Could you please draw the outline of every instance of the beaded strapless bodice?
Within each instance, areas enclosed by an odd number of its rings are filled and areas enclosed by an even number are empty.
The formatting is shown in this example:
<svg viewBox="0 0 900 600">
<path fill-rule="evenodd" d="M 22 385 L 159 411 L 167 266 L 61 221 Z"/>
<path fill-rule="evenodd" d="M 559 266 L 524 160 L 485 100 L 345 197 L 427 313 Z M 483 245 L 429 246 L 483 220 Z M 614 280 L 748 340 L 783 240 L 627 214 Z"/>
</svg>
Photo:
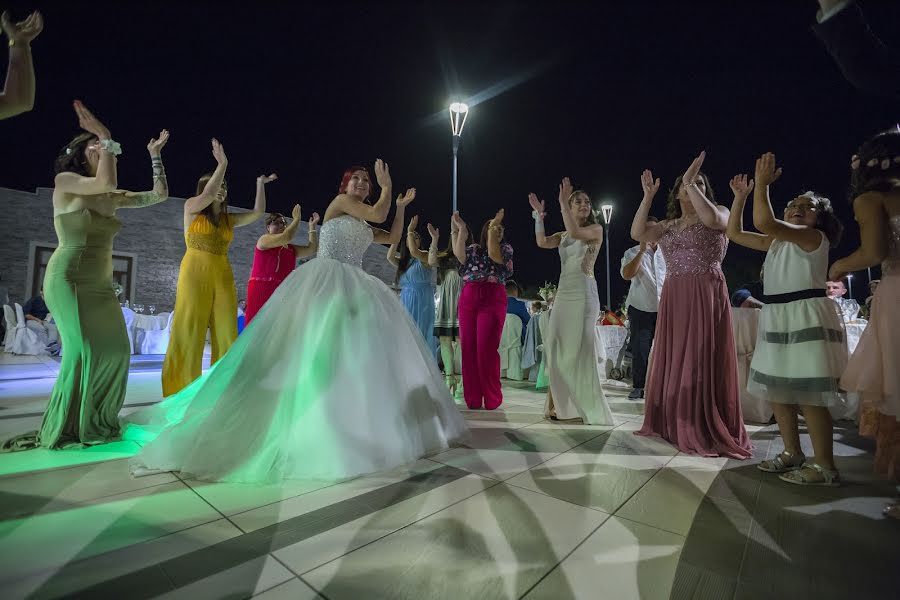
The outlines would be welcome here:
<svg viewBox="0 0 900 600">
<path fill-rule="evenodd" d="M 373 233 L 371 228 L 363 221 L 349 215 L 342 215 L 327 221 L 322 225 L 319 236 L 318 256 L 332 259 L 359 267 L 362 267 L 363 256 L 373 240 Z"/>
<path fill-rule="evenodd" d="M 594 265 L 599 252 L 600 244 L 596 243 L 588 244 L 581 240 L 576 240 L 565 234 L 562 239 L 559 246 L 559 252 L 562 265 L 561 270 L 563 274 L 578 272 L 588 277 L 594 277 Z"/>
<path fill-rule="evenodd" d="M 895 215 L 888 220 L 888 247 L 886 257 L 882 264 L 882 275 L 895 274 L 900 274 L 900 215 Z"/>
<path fill-rule="evenodd" d="M 728 241 L 724 232 L 708 228 L 702 223 L 698 222 L 685 228 L 681 231 L 677 231 L 672 227 L 666 230 L 659 242 L 659 247 L 662 248 L 667 270 L 667 277 L 683 275 L 695 275 L 704 273 L 721 271 L 721 264 L 727 249 Z"/>
<path fill-rule="evenodd" d="M 185 234 L 185 240 L 187 248 L 222 256 L 226 256 L 230 244 L 234 237 L 233 225 L 230 219 L 224 215 L 220 216 L 218 225 L 213 223 L 203 214 L 198 214 L 191 223 L 188 230 Z"/>
</svg>

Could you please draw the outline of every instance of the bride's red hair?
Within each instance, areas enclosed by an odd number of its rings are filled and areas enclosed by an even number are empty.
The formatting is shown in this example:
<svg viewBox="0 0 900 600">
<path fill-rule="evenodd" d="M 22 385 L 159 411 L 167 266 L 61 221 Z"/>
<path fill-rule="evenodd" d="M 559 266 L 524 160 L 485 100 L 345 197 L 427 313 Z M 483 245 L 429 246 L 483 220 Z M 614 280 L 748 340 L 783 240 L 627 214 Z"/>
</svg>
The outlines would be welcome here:
<svg viewBox="0 0 900 600">
<path fill-rule="evenodd" d="M 372 178 L 366 167 L 360 166 L 352 166 L 344 171 L 339 187 L 338 193 L 342 194 L 346 192 L 351 178 L 354 172 L 361 171 L 365 172 L 369 180 L 370 188 L 369 192 L 371 195 L 372 183 Z M 369 197 L 367 196 L 364 200 L 365 200 Z"/>
</svg>

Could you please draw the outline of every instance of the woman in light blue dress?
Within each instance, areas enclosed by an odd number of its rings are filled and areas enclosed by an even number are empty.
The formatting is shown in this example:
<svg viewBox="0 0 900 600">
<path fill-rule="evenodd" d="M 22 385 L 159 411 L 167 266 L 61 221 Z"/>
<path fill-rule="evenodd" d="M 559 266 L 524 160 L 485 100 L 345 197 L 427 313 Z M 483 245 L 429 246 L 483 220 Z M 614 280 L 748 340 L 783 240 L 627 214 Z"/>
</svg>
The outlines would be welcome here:
<svg viewBox="0 0 900 600">
<path fill-rule="evenodd" d="M 428 254 L 420 249 L 420 237 L 416 230 L 419 216 L 413 216 L 407 230 L 405 244 L 394 243 L 390 246 L 387 256 L 388 261 L 398 269 L 394 284 L 401 288 L 400 299 L 414 321 L 426 344 L 437 359 L 437 345 L 433 334 L 435 314 L 436 271 L 428 265 L 429 261 Z M 437 231 L 429 225 L 429 231 L 432 235 L 432 244 L 436 245 Z"/>
</svg>

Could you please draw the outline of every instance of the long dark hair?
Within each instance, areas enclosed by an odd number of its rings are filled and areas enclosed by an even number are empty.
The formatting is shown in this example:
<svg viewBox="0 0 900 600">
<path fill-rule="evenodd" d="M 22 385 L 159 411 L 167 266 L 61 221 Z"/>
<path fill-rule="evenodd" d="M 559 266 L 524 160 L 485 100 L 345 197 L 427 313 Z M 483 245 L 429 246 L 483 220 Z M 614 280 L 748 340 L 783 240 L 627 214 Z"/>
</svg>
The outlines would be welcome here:
<svg viewBox="0 0 900 600">
<path fill-rule="evenodd" d="M 225 192 L 225 197 L 220 207 L 220 212 L 217 214 L 213 212 L 213 203 L 211 203 L 200 212 L 215 226 L 218 227 L 220 218 L 224 215 L 225 223 L 228 224 L 229 218 L 227 209 L 228 207 L 227 181 L 223 179 L 222 186 Z M 204 190 L 207 184 L 212 177 L 214 173 L 205 173 L 198 181 L 195 195 L 199 196 Z"/>
<path fill-rule="evenodd" d="M 894 128 L 875 135 L 861 145 L 854 157 L 853 163 L 854 167 L 851 176 L 851 202 L 860 195 L 868 191 L 888 192 L 900 185 L 900 129 Z"/>
<path fill-rule="evenodd" d="M 682 213 L 680 201 L 677 196 L 681 189 L 683 176 L 679 176 L 675 181 L 668 195 L 667 202 L 667 210 L 666 219 L 676 219 L 681 217 Z M 704 181 L 706 190 L 705 195 L 711 202 L 715 203 L 715 194 L 707 175 L 701 171 L 699 174 Z"/>
<path fill-rule="evenodd" d="M 844 227 L 841 221 L 835 216 L 831 200 L 813 191 L 808 191 L 798 196 L 816 201 L 817 207 L 815 228 L 823 232 L 828 240 L 831 247 L 837 246 L 842 237 Z"/>
<path fill-rule="evenodd" d="M 398 264 L 396 271 L 394 283 L 398 284 L 401 276 L 409 269 L 412 259 L 406 240 L 402 240 L 404 241 L 400 244 Z"/>
<path fill-rule="evenodd" d="M 85 153 L 86 148 L 98 138 L 94 134 L 83 132 L 75 137 L 65 146 L 61 150 L 54 164 L 54 174 L 58 174 L 64 172 L 73 172 L 86 177 L 91 176 L 90 168 Z"/>
</svg>

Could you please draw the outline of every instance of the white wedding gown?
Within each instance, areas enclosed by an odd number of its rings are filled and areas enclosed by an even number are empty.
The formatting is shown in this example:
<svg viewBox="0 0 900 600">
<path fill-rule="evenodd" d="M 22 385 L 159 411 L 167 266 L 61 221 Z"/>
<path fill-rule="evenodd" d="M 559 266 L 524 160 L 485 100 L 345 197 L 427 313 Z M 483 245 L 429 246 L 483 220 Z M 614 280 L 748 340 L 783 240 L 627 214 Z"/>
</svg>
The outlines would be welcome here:
<svg viewBox="0 0 900 600">
<path fill-rule="evenodd" d="M 597 288 L 593 270 L 600 244 L 589 245 L 580 240 L 574 240 L 565 233 L 559 246 L 562 268 L 558 287 L 550 314 L 549 327 L 543 339 L 547 373 L 556 416 L 563 420 L 581 418 L 585 424 L 614 425 L 615 421 L 601 386 L 602 377 L 595 347 L 595 329 L 600 310 Z M 545 410 L 549 410 L 549 397 Z"/>
<path fill-rule="evenodd" d="M 379 280 L 361 270 L 362 257 L 374 237 L 368 224 L 345 214 L 328 221 L 321 227 L 318 257 L 298 268 L 283 282 L 227 353 L 206 373 L 176 395 L 125 418 L 124 438 L 146 444 L 132 460 L 133 474 L 174 470 L 206 481 L 272 482 L 284 479 L 340 479 L 396 467 L 441 450 L 467 433 L 467 428 L 442 379 L 431 352 L 395 293 Z"/>
</svg>

